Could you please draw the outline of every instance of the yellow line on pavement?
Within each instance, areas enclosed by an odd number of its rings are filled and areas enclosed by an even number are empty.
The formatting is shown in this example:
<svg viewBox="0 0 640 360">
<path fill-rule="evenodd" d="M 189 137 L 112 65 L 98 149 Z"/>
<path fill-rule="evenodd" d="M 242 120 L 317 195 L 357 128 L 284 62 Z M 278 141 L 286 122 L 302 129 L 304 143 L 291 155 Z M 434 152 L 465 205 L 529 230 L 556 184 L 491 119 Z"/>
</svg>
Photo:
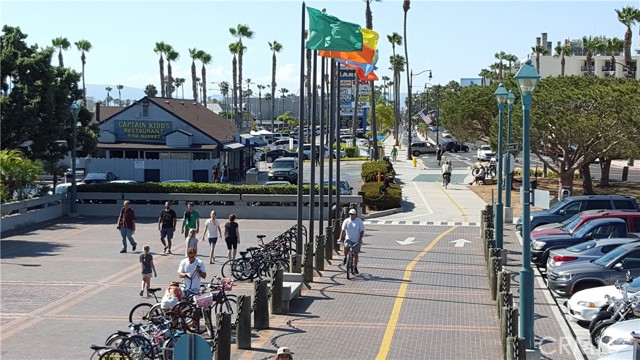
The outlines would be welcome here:
<svg viewBox="0 0 640 360">
<path fill-rule="evenodd" d="M 444 188 L 441 183 L 437 182 L 440 189 L 449 199 L 457 208 L 459 210 L 463 217 L 463 221 L 466 222 L 468 221 L 468 216 L 464 211 L 459 205 L 456 201 L 453 200 L 453 199 L 447 192 Z"/>
<path fill-rule="evenodd" d="M 457 228 L 457 225 L 440 234 L 415 257 L 407 266 L 404 272 L 403 278 L 393 306 L 391 316 L 387 325 L 379 351 L 376 357 L 376 360 L 381 360 L 386 359 L 391 346 L 392 341 L 401 310 L 403 302 L 411 276 L 412 271 L 419 260 L 423 257 L 443 238 L 448 234 Z"/>
</svg>

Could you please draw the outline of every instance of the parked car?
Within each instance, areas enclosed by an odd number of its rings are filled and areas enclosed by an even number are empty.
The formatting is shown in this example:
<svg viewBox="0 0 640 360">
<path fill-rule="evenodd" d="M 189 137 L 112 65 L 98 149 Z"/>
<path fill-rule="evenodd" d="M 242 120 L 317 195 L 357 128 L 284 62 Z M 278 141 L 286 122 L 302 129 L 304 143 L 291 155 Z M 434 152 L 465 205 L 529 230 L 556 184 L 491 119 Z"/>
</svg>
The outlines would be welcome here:
<svg viewBox="0 0 640 360">
<path fill-rule="evenodd" d="M 640 212 L 608 209 L 609 210 L 600 210 L 586 211 L 578 214 L 572 218 L 573 220 L 561 227 L 554 228 L 550 228 L 543 230 L 531 231 L 531 239 L 534 240 L 540 237 L 550 235 L 573 233 L 589 220 L 608 218 L 617 218 L 625 220 L 627 223 L 627 228 L 629 233 L 640 232 Z"/>
<path fill-rule="evenodd" d="M 445 151 L 454 152 L 469 152 L 469 148 L 468 146 L 463 144 L 456 141 L 449 141 L 441 143 L 441 145 Z"/>
<path fill-rule="evenodd" d="M 269 170 L 268 175 L 268 181 L 277 180 L 281 180 L 288 181 L 293 184 L 297 184 L 298 170 L 298 159 L 291 157 L 284 157 L 275 160 Z"/>
<path fill-rule="evenodd" d="M 270 149 L 273 150 L 280 149 L 289 150 L 293 148 L 297 148 L 299 145 L 298 140 L 294 139 L 292 141 L 292 147 L 291 144 L 290 138 L 285 138 L 283 139 L 277 140 L 273 142 L 270 146 Z"/>
<path fill-rule="evenodd" d="M 118 179 L 118 178 L 114 173 L 110 172 L 92 172 L 86 174 L 83 181 L 85 184 L 100 183 L 110 182 Z"/>
<path fill-rule="evenodd" d="M 583 261 L 588 261 L 596 259 L 600 257 L 621 245 L 640 240 L 640 239 L 628 238 L 606 238 L 608 239 L 592 240 L 587 241 L 565 248 L 550 250 L 546 266 L 547 272 L 550 272 L 557 268 L 567 264 L 571 264 Z"/>
<path fill-rule="evenodd" d="M 348 182 L 348 181 L 340 179 L 340 186 L 338 187 L 340 192 L 340 195 L 352 195 L 353 186 L 352 188 Z M 330 181 L 326 180 L 324 182 L 324 186 L 329 186 L 329 182 Z M 337 182 L 335 179 L 331 183 L 335 186 Z"/>
<path fill-rule="evenodd" d="M 288 181 L 268 181 L 263 184 L 269 186 L 284 185 L 293 185 Z"/>
<path fill-rule="evenodd" d="M 531 241 L 531 261 L 539 267 L 545 267 L 551 250 L 553 249 L 564 248 L 589 240 L 609 238 L 639 238 L 635 235 L 628 233 L 626 222 L 624 220 L 615 218 L 606 218 L 604 219 L 594 219 L 587 222 L 576 231 L 570 234 L 559 234 L 540 237 L 535 240 Z"/>
<path fill-rule="evenodd" d="M 54 192 L 56 194 L 65 194 L 69 192 L 72 185 L 71 183 L 63 183 L 56 185 Z"/>
<path fill-rule="evenodd" d="M 493 151 L 489 145 L 481 145 L 479 149 L 478 147 L 477 154 L 477 160 L 480 161 L 489 161 L 496 156 L 495 152 Z"/>
<path fill-rule="evenodd" d="M 580 196 L 571 196 L 567 197 L 553 205 L 548 210 L 532 211 L 530 217 L 531 228 L 532 230 L 541 225 L 552 223 L 561 222 L 570 217 L 585 210 L 612 209 L 632 210 L 636 211 L 640 210 L 640 206 L 635 197 L 616 195 L 582 195 Z M 522 226 L 522 216 L 517 220 L 516 229 L 521 230 Z"/>
<path fill-rule="evenodd" d="M 130 184 L 137 183 L 137 181 L 133 180 L 112 180 L 114 181 L 110 181 L 110 183 L 123 184 Z"/>
<path fill-rule="evenodd" d="M 581 262 L 574 264 L 568 264 L 555 270 L 548 275 L 548 287 L 554 292 L 562 297 L 570 296 L 581 290 L 600 286 L 613 284 L 617 281 L 621 282 L 626 281 L 626 275 L 629 271 L 634 278 L 640 275 L 640 242 L 633 242 L 618 247 L 601 257 L 593 261 Z"/>
<path fill-rule="evenodd" d="M 277 150 L 272 150 L 267 152 L 266 154 L 262 154 L 260 161 L 266 161 L 266 162 L 270 163 L 277 159 L 281 157 L 297 157 L 297 153 L 293 152 L 283 149 L 275 149 Z"/>
<path fill-rule="evenodd" d="M 623 293 L 614 285 L 607 285 L 576 291 L 567 302 L 568 314 L 575 319 L 579 321 L 590 321 L 603 307 L 607 306 L 605 295 L 616 298 L 621 298 Z M 636 295 L 640 296 L 640 277 L 636 277 L 627 287 L 626 282 L 620 289 L 626 289 L 628 296 Z"/>
<path fill-rule="evenodd" d="M 640 319 L 636 318 L 615 323 L 606 328 L 600 337 L 598 343 L 598 349 L 601 356 L 633 349 L 633 337 L 630 333 L 634 332 L 640 336 Z M 627 358 L 632 360 L 632 357 Z"/>
<path fill-rule="evenodd" d="M 436 146 L 430 143 L 426 142 L 416 142 L 411 144 L 411 148 L 412 154 L 413 156 L 417 156 L 425 154 L 435 154 L 436 152 Z"/>
<path fill-rule="evenodd" d="M 452 138 L 452 136 L 448 131 L 444 130 L 442 133 L 442 137 L 445 138 Z"/>
<path fill-rule="evenodd" d="M 160 181 L 163 183 L 190 183 L 193 181 L 186 179 L 172 179 L 168 180 Z"/>
</svg>

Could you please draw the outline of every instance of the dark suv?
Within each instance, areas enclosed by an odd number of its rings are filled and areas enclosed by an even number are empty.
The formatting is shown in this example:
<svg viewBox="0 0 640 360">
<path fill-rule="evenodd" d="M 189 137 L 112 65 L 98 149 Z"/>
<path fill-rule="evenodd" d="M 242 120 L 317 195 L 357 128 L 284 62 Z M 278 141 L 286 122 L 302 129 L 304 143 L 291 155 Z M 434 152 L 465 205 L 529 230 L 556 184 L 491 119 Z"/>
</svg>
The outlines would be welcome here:
<svg viewBox="0 0 640 360">
<path fill-rule="evenodd" d="M 530 217 L 531 225 L 530 229 L 532 230 L 541 225 L 563 221 L 572 216 L 583 211 L 589 210 L 608 209 L 633 210 L 639 211 L 640 207 L 635 197 L 616 195 L 583 195 L 579 196 L 569 196 L 553 205 L 548 210 L 532 211 Z M 517 220 L 516 228 L 520 231 L 522 227 L 522 216 Z"/>
<path fill-rule="evenodd" d="M 411 148 L 412 154 L 413 156 L 417 156 L 425 154 L 435 154 L 436 152 L 436 148 L 433 144 L 425 142 L 417 142 L 411 144 Z"/>
<path fill-rule="evenodd" d="M 468 146 L 463 144 L 456 141 L 449 141 L 441 143 L 441 145 L 445 151 L 454 152 L 466 152 L 470 151 Z"/>
</svg>

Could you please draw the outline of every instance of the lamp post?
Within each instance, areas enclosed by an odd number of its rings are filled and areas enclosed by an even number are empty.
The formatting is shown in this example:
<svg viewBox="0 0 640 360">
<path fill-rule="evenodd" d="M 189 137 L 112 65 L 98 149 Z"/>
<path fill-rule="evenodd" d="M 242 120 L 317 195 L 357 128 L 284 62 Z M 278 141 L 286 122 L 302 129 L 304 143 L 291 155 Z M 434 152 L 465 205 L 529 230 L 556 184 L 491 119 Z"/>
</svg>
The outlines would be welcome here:
<svg viewBox="0 0 640 360">
<path fill-rule="evenodd" d="M 509 151 L 509 155 L 507 160 L 505 163 L 506 167 L 505 172 L 506 179 L 505 192 L 505 212 L 511 214 L 507 219 L 512 219 L 512 215 L 511 211 L 506 209 L 511 209 L 511 199 L 512 179 L 511 158 L 511 154 Z M 507 131 L 506 142 L 507 144 L 511 143 L 511 126 L 512 108 L 515 101 L 515 96 L 511 90 L 509 90 L 507 98 L 508 110 Z"/>
<path fill-rule="evenodd" d="M 72 137 L 72 167 L 71 188 L 70 211 L 70 216 L 77 216 L 77 208 L 76 201 L 77 195 L 76 172 L 76 162 L 77 140 L 77 120 L 80 108 L 80 106 L 75 102 L 73 102 L 70 107 L 72 118 Z"/>
<path fill-rule="evenodd" d="M 411 146 L 412 140 L 412 115 L 413 117 L 412 108 L 412 85 L 413 77 L 417 76 L 428 71 L 429 73 L 429 80 L 433 79 L 432 78 L 432 70 L 427 69 L 419 72 L 417 74 L 413 74 L 413 71 L 411 70 L 409 87 L 408 108 L 407 112 L 408 116 L 407 115 L 408 125 L 408 137 L 407 156 L 407 160 L 411 160 L 412 156 L 411 152 L 412 152 Z"/>
<path fill-rule="evenodd" d="M 502 184 L 502 171 L 503 145 L 502 136 L 504 105 L 509 94 L 502 84 L 500 84 L 494 93 L 494 95 L 497 101 L 499 111 L 498 128 L 498 139 L 497 160 L 498 164 L 497 173 L 498 178 L 497 185 L 498 189 L 497 194 L 497 202 L 495 206 L 495 222 L 496 226 L 494 234 L 495 234 L 495 240 L 496 248 L 501 249 L 503 248 L 503 230 L 504 226 L 503 221 Z"/>
<path fill-rule="evenodd" d="M 520 286 L 519 284 L 520 298 L 519 333 L 521 337 L 525 337 L 525 345 L 527 349 L 534 349 L 534 274 L 531 266 L 530 233 L 530 203 L 531 199 L 530 188 L 530 110 L 533 94 L 536 89 L 540 77 L 529 58 L 515 76 L 520 91 L 523 110 L 523 169 L 522 182 L 523 186 L 522 239 L 522 266 L 520 272 Z"/>
</svg>

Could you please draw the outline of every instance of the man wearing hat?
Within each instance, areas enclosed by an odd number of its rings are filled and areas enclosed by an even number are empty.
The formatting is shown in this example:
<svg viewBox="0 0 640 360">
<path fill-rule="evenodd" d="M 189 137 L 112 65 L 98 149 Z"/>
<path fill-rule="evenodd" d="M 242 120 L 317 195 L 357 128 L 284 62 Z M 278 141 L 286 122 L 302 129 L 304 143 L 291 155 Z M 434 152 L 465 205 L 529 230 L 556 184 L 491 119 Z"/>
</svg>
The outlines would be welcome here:
<svg viewBox="0 0 640 360">
<path fill-rule="evenodd" d="M 280 347 L 277 351 L 277 353 L 275 359 L 278 360 L 293 360 L 292 354 L 291 350 L 287 347 Z"/>
<path fill-rule="evenodd" d="M 347 257 L 349 249 L 348 246 L 353 246 L 354 258 L 354 266 L 353 273 L 357 275 L 359 272 L 357 268 L 360 249 L 365 229 L 362 220 L 357 217 L 357 213 L 355 209 L 350 209 L 348 213 L 350 218 L 345 219 L 342 224 L 342 229 L 340 237 L 340 241 L 344 242 L 344 256 L 343 265 L 346 264 Z"/>
</svg>

